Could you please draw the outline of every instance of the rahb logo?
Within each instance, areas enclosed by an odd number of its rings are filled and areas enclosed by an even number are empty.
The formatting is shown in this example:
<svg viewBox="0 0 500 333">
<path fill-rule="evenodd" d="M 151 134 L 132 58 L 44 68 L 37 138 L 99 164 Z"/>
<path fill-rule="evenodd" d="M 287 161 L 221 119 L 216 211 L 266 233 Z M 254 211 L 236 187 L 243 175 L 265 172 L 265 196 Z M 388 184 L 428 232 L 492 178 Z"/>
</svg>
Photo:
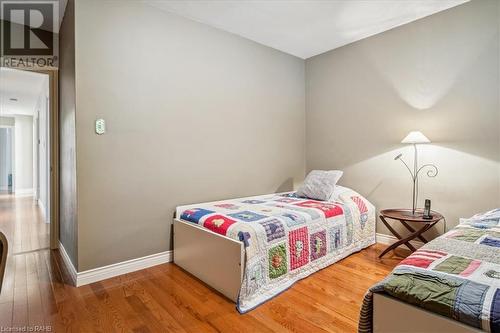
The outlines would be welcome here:
<svg viewBox="0 0 500 333">
<path fill-rule="evenodd" d="M 1 34 L 1 48 L 2 66 L 9 67 L 57 67 L 58 43 L 59 17 L 59 0 L 41 0 L 37 1 L 19 0 L 0 0 Z"/>
</svg>

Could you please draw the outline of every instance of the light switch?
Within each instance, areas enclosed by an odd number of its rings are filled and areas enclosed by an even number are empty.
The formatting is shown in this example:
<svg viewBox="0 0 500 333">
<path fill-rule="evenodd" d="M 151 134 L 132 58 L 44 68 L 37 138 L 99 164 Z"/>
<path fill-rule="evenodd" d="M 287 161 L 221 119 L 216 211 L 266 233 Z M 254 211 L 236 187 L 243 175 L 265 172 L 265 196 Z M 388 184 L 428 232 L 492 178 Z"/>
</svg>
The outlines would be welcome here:
<svg viewBox="0 0 500 333">
<path fill-rule="evenodd" d="M 95 122 L 95 128 L 96 134 L 101 135 L 105 133 L 106 131 L 106 127 L 105 120 L 103 119 L 97 119 Z"/>
</svg>

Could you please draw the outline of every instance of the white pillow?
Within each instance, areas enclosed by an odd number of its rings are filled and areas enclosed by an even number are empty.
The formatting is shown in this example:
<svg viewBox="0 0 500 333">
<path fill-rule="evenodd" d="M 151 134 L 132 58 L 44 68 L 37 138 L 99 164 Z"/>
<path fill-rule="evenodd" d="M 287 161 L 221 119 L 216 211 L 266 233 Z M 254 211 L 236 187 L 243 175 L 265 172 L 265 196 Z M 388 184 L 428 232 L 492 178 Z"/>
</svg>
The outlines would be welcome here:
<svg viewBox="0 0 500 333">
<path fill-rule="evenodd" d="M 307 176 L 304 182 L 301 187 L 297 191 L 297 195 L 300 197 L 304 197 L 316 200 L 326 201 L 329 200 L 334 192 L 336 184 L 341 177 L 344 172 L 337 170 L 326 171 L 320 170 L 312 170 Z"/>
</svg>

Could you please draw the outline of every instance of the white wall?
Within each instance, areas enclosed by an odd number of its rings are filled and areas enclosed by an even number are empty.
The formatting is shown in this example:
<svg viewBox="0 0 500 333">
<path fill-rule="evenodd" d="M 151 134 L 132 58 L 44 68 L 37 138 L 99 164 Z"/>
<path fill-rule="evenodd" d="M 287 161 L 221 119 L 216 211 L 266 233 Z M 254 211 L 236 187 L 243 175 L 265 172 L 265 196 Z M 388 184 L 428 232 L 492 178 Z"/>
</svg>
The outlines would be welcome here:
<svg viewBox="0 0 500 333">
<path fill-rule="evenodd" d="M 27 195 L 33 193 L 33 117 L 31 116 L 19 115 L 15 117 L 15 189 L 16 195 Z"/>
<path fill-rule="evenodd" d="M 9 158 L 8 149 L 8 128 L 0 128 L 0 191 L 5 191 L 7 188 L 7 176 L 10 170 L 11 170 L 10 166 L 11 162 Z"/>
<path fill-rule="evenodd" d="M 0 128 L 0 191 L 6 191 L 8 188 L 8 175 L 12 173 L 13 164 L 12 157 L 12 148 L 13 132 L 11 128 Z"/>
<path fill-rule="evenodd" d="M 0 126 L 14 126 L 14 118 L 11 116 L 6 117 L 0 116 Z"/>
</svg>

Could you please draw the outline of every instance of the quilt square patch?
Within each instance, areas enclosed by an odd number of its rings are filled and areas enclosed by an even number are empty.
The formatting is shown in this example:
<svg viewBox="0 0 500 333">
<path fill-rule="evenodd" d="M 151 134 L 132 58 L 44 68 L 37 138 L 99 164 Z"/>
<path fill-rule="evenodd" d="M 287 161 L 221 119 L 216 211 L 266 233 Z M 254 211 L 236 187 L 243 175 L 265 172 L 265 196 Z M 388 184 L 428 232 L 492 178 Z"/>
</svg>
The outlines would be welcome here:
<svg viewBox="0 0 500 333">
<path fill-rule="evenodd" d="M 484 272 L 484 275 L 491 279 L 495 279 L 500 281 L 500 271 L 494 270 L 495 269 L 491 269 Z"/>
<path fill-rule="evenodd" d="M 351 199 L 357 205 L 360 215 L 360 225 L 363 230 L 365 226 L 368 219 L 368 209 L 363 199 L 358 196 L 352 196 Z"/>
<path fill-rule="evenodd" d="M 346 230 L 346 238 L 345 245 L 348 246 L 352 244 L 353 240 L 354 232 L 354 228 L 352 212 L 351 211 L 348 207 L 342 206 L 344 213 L 345 222 Z"/>
<path fill-rule="evenodd" d="M 209 217 L 204 221 L 204 222 L 203 226 L 208 229 L 214 232 L 222 235 L 226 235 L 228 228 L 233 224 L 237 222 L 233 220 L 226 217 L 222 215 L 214 215 Z"/>
<path fill-rule="evenodd" d="M 267 237 L 267 241 L 270 242 L 285 237 L 285 232 L 284 227 L 282 222 L 275 218 L 265 221 L 259 222 L 264 228 L 266 232 Z"/>
<path fill-rule="evenodd" d="M 281 244 L 271 248 L 268 252 L 269 270 L 269 278 L 273 279 L 277 278 L 287 273 L 287 263 L 286 248 L 285 244 Z"/>
<path fill-rule="evenodd" d="M 452 311 L 455 302 L 458 284 L 452 282 L 456 280 L 450 280 L 444 277 L 432 278 L 432 275 L 426 274 L 426 272 L 419 274 L 412 270 L 403 270 L 403 272 L 393 273 L 383 284 L 384 291 L 391 295 L 407 295 L 408 299 L 414 302 L 421 302 L 425 304 L 426 296 L 432 295 L 427 302 L 433 305 L 433 312 L 438 313 L 443 315 Z"/>
<path fill-rule="evenodd" d="M 319 218 L 320 217 L 320 213 L 317 210 L 309 208 L 306 208 L 290 205 L 285 208 L 288 210 L 292 210 L 294 211 L 303 213 L 311 217 L 312 220 L 315 220 Z"/>
<path fill-rule="evenodd" d="M 274 201 L 284 203 L 294 203 L 299 201 L 303 201 L 300 199 L 288 197 L 282 197 L 284 198 L 279 198 L 274 200 Z"/>
<path fill-rule="evenodd" d="M 253 199 L 250 199 L 242 201 L 242 203 L 251 204 L 262 204 L 266 202 L 266 201 L 259 200 Z"/>
<path fill-rule="evenodd" d="M 500 265 L 486 262 L 482 262 L 480 266 L 470 274 L 470 279 L 479 283 L 485 284 L 496 288 L 500 288 Z"/>
<path fill-rule="evenodd" d="M 210 210 L 199 208 L 192 208 L 185 211 L 181 214 L 181 219 L 192 222 L 197 223 L 198 223 L 203 216 L 214 213 L 216 212 Z"/>
<path fill-rule="evenodd" d="M 461 322 L 477 328 L 481 327 L 483 304 L 486 294 L 490 288 L 489 286 L 477 283 L 466 279 L 457 289 L 455 301 L 453 305 L 452 316 Z"/>
<path fill-rule="evenodd" d="M 312 201 L 308 201 L 297 203 L 295 205 L 303 207 L 314 208 L 322 211 L 326 218 L 329 218 L 343 214 L 343 210 L 341 206 L 336 204 L 329 204 L 310 200 Z"/>
<path fill-rule="evenodd" d="M 237 223 L 229 228 L 225 236 L 233 239 L 238 240 L 243 243 L 245 250 L 245 255 L 248 260 L 252 259 L 260 252 L 264 262 L 266 262 L 266 253 L 265 247 L 267 244 L 264 236 L 257 237 L 257 233 L 259 230 L 249 223 L 244 223 L 236 221 Z"/>
<path fill-rule="evenodd" d="M 283 197 L 294 198 L 300 198 L 298 197 L 296 192 L 292 192 L 288 193 L 281 194 L 279 195 Z"/>
<path fill-rule="evenodd" d="M 478 268 L 481 263 L 480 261 L 462 257 L 458 256 L 450 256 L 436 266 L 433 270 L 455 275 L 468 276 L 474 272 Z"/>
<path fill-rule="evenodd" d="M 484 230 L 468 229 L 463 229 L 457 230 L 457 232 L 452 233 L 446 237 L 463 241 L 470 242 L 474 242 L 476 241 L 486 233 L 486 231 Z"/>
<path fill-rule="evenodd" d="M 254 222 L 262 219 L 267 218 L 267 216 L 258 214 L 250 211 L 242 211 L 242 212 L 227 214 L 227 215 L 242 221 L 247 222 Z"/>
<path fill-rule="evenodd" d="M 245 294 L 248 296 L 253 294 L 265 284 L 265 265 L 260 261 L 253 263 L 249 263 L 246 272 L 246 287 Z"/>
<path fill-rule="evenodd" d="M 417 267 L 422 268 L 428 268 L 435 261 L 444 257 L 447 256 L 447 253 L 439 251 L 429 250 L 418 250 L 399 263 L 398 266 L 405 265 Z"/>
<path fill-rule="evenodd" d="M 339 225 L 335 226 L 329 230 L 330 240 L 330 252 L 334 252 L 344 247 L 344 225 Z"/>
<path fill-rule="evenodd" d="M 237 210 L 241 207 L 231 203 L 219 203 L 221 204 L 216 204 L 213 206 L 218 207 L 233 210 Z"/>
<path fill-rule="evenodd" d="M 305 223 L 306 222 L 305 218 L 301 215 L 297 213 L 293 212 L 287 212 L 280 215 L 280 218 L 284 219 L 288 227 L 292 227 L 300 225 Z"/>
<path fill-rule="evenodd" d="M 260 206 L 260 205 L 252 208 L 253 211 L 259 213 L 261 213 L 268 216 L 273 216 L 278 215 L 282 213 L 282 210 L 274 206 L 264 205 Z"/>
<path fill-rule="evenodd" d="M 326 255 L 326 248 L 327 244 L 326 239 L 326 231 L 324 230 L 322 231 L 311 234 L 310 243 L 310 252 L 311 260 L 315 260 Z"/>
<path fill-rule="evenodd" d="M 245 248 L 249 247 L 250 245 L 251 234 L 249 232 L 239 231 L 238 234 L 238 239 L 242 242 L 243 242 Z"/>
<path fill-rule="evenodd" d="M 500 248 L 500 238 L 493 237 L 489 236 L 486 236 L 481 240 L 479 244 Z"/>
<path fill-rule="evenodd" d="M 303 227 L 289 232 L 290 261 L 290 266 L 291 270 L 301 267 L 309 262 L 308 232 L 307 227 Z"/>
<path fill-rule="evenodd" d="M 351 199 L 356 204 L 358 208 L 360 213 L 362 214 L 367 212 L 368 210 L 368 209 L 363 199 L 358 196 L 352 196 Z"/>
</svg>

